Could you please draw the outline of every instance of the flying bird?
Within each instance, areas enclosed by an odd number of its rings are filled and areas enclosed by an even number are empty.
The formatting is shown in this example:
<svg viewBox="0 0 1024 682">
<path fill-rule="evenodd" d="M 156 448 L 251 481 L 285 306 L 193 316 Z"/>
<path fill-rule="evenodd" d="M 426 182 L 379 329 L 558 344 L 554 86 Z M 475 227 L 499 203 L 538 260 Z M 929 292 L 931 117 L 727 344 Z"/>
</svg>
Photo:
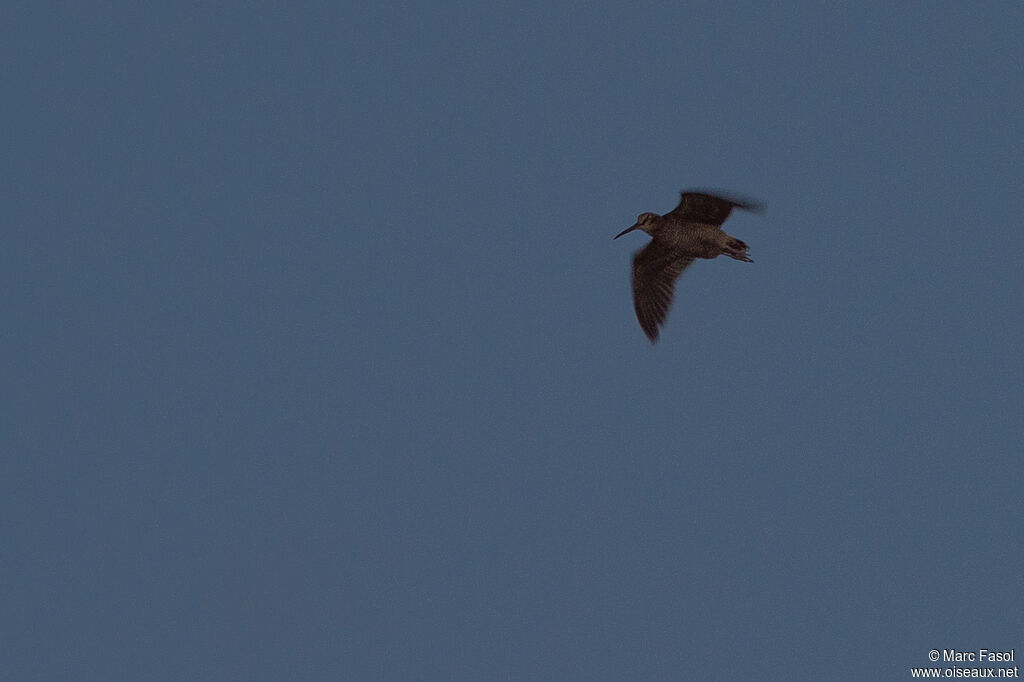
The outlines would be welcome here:
<svg viewBox="0 0 1024 682">
<path fill-rule="evenodd" d="M 748 245 L 724 232 L 721 227 L 734 207 L 761 213 L 763 206 L 755 202 L 739 200 L 696 191 L 683 191 L 678 206 L 664 216 L 646 212 L 639 215 L 635 224 L 614 237 L 616 239 L 634 230 L 640 229 L 653 237 L 647 246 L 634 254 L 632 269 L 632 286 L 635 312 L 640 325 L 653 345 L 659 338 L 659 327 L 664 324 L 673 298 L 675 282 L 696 258 L 712 259 L 723 254 L 743 262 L 754 262 L 748 255 Z"/>
</svg>

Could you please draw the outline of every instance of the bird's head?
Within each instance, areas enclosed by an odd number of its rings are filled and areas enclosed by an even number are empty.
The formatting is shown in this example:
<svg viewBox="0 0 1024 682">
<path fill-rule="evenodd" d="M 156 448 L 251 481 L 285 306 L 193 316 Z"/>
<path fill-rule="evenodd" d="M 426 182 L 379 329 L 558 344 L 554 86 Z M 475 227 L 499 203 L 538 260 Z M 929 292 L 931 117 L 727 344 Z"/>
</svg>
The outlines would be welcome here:
<svg viewBox="0 0 1024 682">
<path fill-rule="evenodd" d="M 650 234 L 659 216 L 656 214 L 649 212 L 644 212 L 639 215 L 635 224 L 614 237 L 616 239 L 634 230 L 639 229 Z"/>
</svg>

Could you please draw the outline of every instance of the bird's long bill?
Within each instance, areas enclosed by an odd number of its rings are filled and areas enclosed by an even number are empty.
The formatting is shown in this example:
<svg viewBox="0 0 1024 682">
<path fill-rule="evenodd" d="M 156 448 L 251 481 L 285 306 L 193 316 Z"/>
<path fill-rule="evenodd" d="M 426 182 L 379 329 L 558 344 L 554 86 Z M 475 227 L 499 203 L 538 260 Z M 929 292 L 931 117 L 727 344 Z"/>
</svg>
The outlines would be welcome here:
<svg viewBox="0 0 1024 682">
<path fill-rule="evenodd" d="M 636 229 L 638 229 L 639 225 L 640 224 L 634 224 L 634 225 L 628 228 L 614 237 L 613 240 L 618 238 Z"/>
</svg>

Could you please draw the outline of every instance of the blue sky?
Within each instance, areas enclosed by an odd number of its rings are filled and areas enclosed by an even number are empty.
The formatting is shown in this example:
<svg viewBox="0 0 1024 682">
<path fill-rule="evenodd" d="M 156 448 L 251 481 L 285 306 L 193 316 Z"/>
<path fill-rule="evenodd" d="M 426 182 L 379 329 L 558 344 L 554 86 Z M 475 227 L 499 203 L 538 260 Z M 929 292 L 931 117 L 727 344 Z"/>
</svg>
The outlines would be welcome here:
<svg viewBox="0 0 1024 682">
<path fill-rule="evenodd" d="M 1023 650 L 1024 364 L 1021 359 L 1024 184 L 1024 10 L 1019 3 L 472 3 L 146 4 L 109 2 L 89 6 L 19 3 L 3 23 L 4 216 L 1 512 L 4 673 L 13 679 L 906 679 L 932 648 Z M 668 212 L 684 187 L 719 187 L 766 201 L 765 215 L 734 214 L 724 228 L 749 244 L 755 263 L 700 261 L 684 274 L 659 345 L 648 345 L 631 311 L 629 259 L 648 239 L 639 232 L 611 241 L 643 211 Z"/>
</svg>

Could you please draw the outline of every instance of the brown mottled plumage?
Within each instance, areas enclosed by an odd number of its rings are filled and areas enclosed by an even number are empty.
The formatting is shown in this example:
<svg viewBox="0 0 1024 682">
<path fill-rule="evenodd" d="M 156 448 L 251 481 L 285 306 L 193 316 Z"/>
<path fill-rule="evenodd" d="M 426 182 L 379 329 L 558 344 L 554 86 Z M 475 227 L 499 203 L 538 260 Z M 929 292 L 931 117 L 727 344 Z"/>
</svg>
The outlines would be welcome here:
<svg viewBox="0 0 1024 682">
<path fill-rule="evenodd" d="M 634 254 L 632 282 L 635 311 L 641 327 L 652 343 L 658 341 L 659 327 L 664 324 L 671 304 L 676 280 L 696 258 L 712 259 L 723 254 L 740 261 L 753 262 L 747 254 L 748 247 L 744 242 L 725 233 L 720 227 L 734 207 L 759 213 L 763 208 L 754 202 L 731 199 L 700 192 L 683 191 L 679 205 L 672 211 L 662 216 L 647 212 L 639 215 L 635 224 L 619 234 L 615 238 L 637 229 L 647 232 L 652 238 L 648 245 Z"/>
</svg>

